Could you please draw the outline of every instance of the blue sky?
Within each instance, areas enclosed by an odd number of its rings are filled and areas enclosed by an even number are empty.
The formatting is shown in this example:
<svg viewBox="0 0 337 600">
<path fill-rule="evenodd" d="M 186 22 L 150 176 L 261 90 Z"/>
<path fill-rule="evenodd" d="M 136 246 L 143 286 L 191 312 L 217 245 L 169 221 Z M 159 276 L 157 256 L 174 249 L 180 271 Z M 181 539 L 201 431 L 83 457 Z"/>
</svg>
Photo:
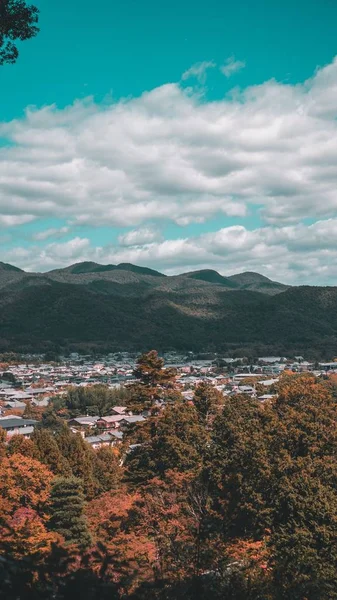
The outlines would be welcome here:
<svg viewBox="0 0 337 600">
<path fill-rule="evenodd" d="M 197 2 L 173 0 L 165 3 L 99 0 L 95 3 L 77 0 L 39 1 L 41 30 L 37 38 L 21 44 L 18 64 L 1 68 L 0 125 L 0 229 L 1 259 L 29 270 L 45 270 L 84 260 L 115 263 L 129 260 L 171 273 L 200 268 L 214 268 L 225 274 L 251 269 L 290 283 L 336 284 L 337 276 L 337 201 L 334 165 L 337 158 L 337 65 L 333 62 L 337 51 L 337 3 L 331 0 L 294 1 Z"/>
</svg>

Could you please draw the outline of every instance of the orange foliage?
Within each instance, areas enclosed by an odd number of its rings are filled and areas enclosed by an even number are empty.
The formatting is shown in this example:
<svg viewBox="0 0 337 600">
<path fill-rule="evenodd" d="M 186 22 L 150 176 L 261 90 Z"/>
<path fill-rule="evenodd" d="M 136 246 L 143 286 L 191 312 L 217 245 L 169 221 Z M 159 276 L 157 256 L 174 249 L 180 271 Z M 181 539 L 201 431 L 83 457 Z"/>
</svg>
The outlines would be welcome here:
<svg viewBox="0 0 337 600">
<path fill-rule="evenodd" d="M 270 555 L 267 545 L 267 538 L 256 541 L 252 540 L 238 539 L 234 541 L 226 548 L 228 556 L 233 560 L 251 564 L 262 569 L 267 569 Z"/>
<path fill-rule="evenodd" d="M 38 511 L 44 511 L 45 506 L 49 498 L 50 488 L 53 476 L 46 466 L 42 464 L 38 461 L 20 454 L 13 454 L 12 456 L 4 457 L 0 464 L 0 520 L 5 519 L 21 507 L 28 507 Z"/>
<path fill-rule="evenodd" d="M 152 565 L 155 560 L 155 549 L 154 545 L 147 535 L 133 523 L 133 512 L 139 495 L 126 493 L 126 490 L 122 489 L 117 492 L 108 492 L 87 504 L 87 515 L 92 534 L 99 546 L 98 550 L 93 553 L 93 569 L 101 574 L 104 569 L 104 575 L 119 583 L 125 590 L 132 591 L 142 581 L 147 581 L 153 579 L 153 572 Z"/>
<path fill-rule="evenodd" d="M 26 556 L 35 556 L 41 558 L 49 554 L 53 543 L 57 543 L 61 540 L 60 536 L 47 530 L 41 518 L 33 509 L 22 507 L 15 511 L 12 517 L 7 520 L 6 527 L 2 529 L 0 547 L 4 549 L 8 548 L 14 558 L 18 558 Z"/>
</svg>

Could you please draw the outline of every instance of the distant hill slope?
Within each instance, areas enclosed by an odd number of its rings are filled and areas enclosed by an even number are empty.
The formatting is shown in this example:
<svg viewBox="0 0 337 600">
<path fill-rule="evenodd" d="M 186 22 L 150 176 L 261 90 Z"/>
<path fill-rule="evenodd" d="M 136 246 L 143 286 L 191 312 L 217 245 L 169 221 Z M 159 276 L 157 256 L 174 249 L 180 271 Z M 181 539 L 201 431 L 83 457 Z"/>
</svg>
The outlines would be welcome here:
<svg viewBox="0 0 337 600">
<path fill-rule="evenodd" d="M 290 287 L 274 281 L 273 281 L 266 277 L 257 273 L 253 272 L 243 272 L 243 273 L 227 277 L 228 279 L 241 289 L 253 290 L 272 295 L 284 291 Z"/>
<path fill-rule="evenodd" d="M 147 348 L 187 350 L 215 350 L 224 351 L 242 349 L 259 354 L 272 351 L 282 354 L 310 352 L 330 356 L 337 353 L 337 288 L 294 287 L 290 288 L 254 273 L 247 273 L 226 277 L 210 269 L 173 276 L 164 276 L 156 271 L 131 265 L 109 265 L 101 270 L 97 263 L 80 263 L 70 267 L 45 273 L 26 273 L 17 269 L 0 268 L 0 350 L 43 351 L 51 348 L 64 349 L 83 349 L 98 348 L 106 350 L 119 349 L 140 351 Z"/>
<path fill-rule="evenodd" d="M 19 268 L 14 266 L 0 261 L 0 271 L 9 271 L 20 272 L 24 272 Z"/>
</svg>

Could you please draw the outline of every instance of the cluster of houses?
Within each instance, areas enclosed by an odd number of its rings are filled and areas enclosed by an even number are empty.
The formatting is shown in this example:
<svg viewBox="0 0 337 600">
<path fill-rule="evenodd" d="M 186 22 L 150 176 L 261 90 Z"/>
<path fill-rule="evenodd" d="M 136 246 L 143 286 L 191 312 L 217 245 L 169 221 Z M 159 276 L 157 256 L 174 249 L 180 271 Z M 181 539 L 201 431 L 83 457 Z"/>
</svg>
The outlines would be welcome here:
<svg viewBox="0 0 337 600">
<path fill-rule="evenodd" d="M 54 397 L 67 393 L 69 386 L 91 386 L 102 382 L 112 389 L 122 386 L 126 386 L 134 381 L 133 373 L 136 359 L 126 354 L 116 356 L 112 355 L 96 360 L 74 354 L 71 358 L 62 360 L 59 364 L 47 363 L 37 360 L 24 362 L 0 368 L 0 427 L 6 431 L 8 437 L 18 433 L 27 437 L 31 435 L 38 421 L 24 416 L 27 405 L 43 410 L 52 402 Z M 297 372 L 311 371 L 317 375 L 337 371 L 337 362 L 319 363 L 309 363 L 300 356 L 291 361 L 283 357 L 261 357 L 252 364 L 248 364 L 244 359 L 224 358 L 217 360 L 198 360 L 191 357 L 183 357 L 172 353 L 165 358 L 168 366 L 176 368 L 177 374 L 176 383 L 186 400 L 192 400 L 196 386 L 202 381 L 209 382 L 225 395 L 246 394 L 263 402 L 274 396 L 279 377 L 285 369 Z M 70 419 L 68 423 L 72 430 L 80 433 L 93 448 L 98 448 L 103 445 L 114 445 L 122 440 L 125 429 L 131 425 L 144 421 L 147 415 L 134 415 L 123 406 L 114 406 L 109 415 L 104 417 L 83 415 Z"/>
</svg>

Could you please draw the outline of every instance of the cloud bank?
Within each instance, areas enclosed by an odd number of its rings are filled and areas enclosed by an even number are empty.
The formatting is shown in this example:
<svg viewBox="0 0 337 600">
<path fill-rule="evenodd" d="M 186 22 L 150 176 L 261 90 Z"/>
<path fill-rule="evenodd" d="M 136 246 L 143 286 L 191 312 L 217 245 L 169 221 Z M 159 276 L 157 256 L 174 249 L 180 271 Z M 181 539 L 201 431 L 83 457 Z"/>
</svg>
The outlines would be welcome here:
<svg viewBox="0 0 337 600">
<path fill-rule="evenodd" d="M 1 258 L 22 267 L 47 269 L 76 260 L 89 259 L 104 262 L 132 261 L 160 268 L 169 272 L 206 266 L 228 273 L 240 270 L 252 269 L 289 282 L 336 282 L 337 246 L 336 242 L 337 188 L 337 60 L 317 70 L 311 79 L 301 84 L 291 85 L 272 80 L 243 90 L 235 90 L 220 101 L 211 101 L 174 82 L 144 93 L 141 97 L 98 106 L 92 99 L 77 102 L 61 110 L 54 106 L 27 109 L 24 118 L 0 124 L 0 136 L 7 141 L 0 149 L 0 233 L 29 222 L 57 219 L 65 223 L 60 229 L 48 227 L 34 238 L 43 245 L 6 249 Z M 114 245 L 93 245 L 88 236 L 82 237 L 76 232 L 79 227 L 102 227 L 132 228 L 119 236 L 119 243 Z M 243 224 L 221 228 L 216 232 L 207 232 L 208 220 L 228 216 Z M 161 232 L 170 222 L 183 228 L 177 239 L 161 239 Z M 204 233 L 186 238 L 183 226 L 204 223 Z M 249 228 L 250 213 L 259 215 L 260 227 Z M 49 237 L 73 236 L 66 241 L 49 242 Z M 203 77 L 201 66 L 194 76 Z M 233 68 L 234 60 L 226 66 Z"/>
</svg>

